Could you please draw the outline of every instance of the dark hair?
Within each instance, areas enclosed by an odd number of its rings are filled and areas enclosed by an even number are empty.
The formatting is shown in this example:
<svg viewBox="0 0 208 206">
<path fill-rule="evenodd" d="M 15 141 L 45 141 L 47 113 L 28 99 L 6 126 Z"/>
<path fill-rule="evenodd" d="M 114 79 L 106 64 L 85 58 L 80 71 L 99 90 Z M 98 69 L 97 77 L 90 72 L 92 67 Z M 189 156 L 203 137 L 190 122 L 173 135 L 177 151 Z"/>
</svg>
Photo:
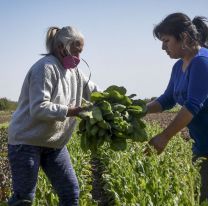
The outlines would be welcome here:
<svg viewBox="0 0 208 206">
<path fill-rule="evenodd" d="M 208 22 L 208 21 L 206 17 L 198 16 L 193 19 L 193 22 L 186 14 L 182 13 L 173 13 L 169 15 L 164 19 L 157 25 L 154 28 L 153 32 L 153 36 L 159 39 L 160 39 L 162 35 L 170 35 L 174 36 L 177 40 L 181 40 L 182 36 L 180 35 L 184 32 L 188 33 L 189 36 L 192 41 L 197 42 L 202 46 L 207 48 L 208 46 L 208 25 L 205 23 Z"/>
</svg>

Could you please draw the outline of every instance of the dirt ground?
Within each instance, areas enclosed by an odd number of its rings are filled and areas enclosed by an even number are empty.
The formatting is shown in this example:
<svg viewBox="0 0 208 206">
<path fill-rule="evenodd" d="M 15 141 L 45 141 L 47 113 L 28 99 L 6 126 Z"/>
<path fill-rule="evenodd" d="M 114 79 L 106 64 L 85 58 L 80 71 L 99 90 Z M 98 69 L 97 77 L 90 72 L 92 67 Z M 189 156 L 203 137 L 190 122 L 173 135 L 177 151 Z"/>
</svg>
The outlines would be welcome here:
<svg viewBox="0 0 208 206">
<path fill-rule="evenodd" d="M 162 112 L 164 113 L 150 114 L 146 115 L 143 119 L 151 123 L 153 122 L 157 122 L 162 128 L 166 128 L 169 124 L 174 118 L 177 113 L 166 112 Z M 185 139 L 189 139 L 189 134 L 187 128 L 184 128 L 181 132 L 181 133 Z"/>
</svg>

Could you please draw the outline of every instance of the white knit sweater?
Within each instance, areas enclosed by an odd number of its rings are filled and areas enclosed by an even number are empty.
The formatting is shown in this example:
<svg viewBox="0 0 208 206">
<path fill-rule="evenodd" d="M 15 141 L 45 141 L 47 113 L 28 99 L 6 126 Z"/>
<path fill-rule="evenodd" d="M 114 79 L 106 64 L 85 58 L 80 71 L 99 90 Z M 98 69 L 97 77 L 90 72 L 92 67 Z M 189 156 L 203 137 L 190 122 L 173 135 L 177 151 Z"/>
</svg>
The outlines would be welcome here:
<svg viewBox="0 0 208 206">
<path fill-rule="evenodd" d="M 66 117 L 69 104 L 71 107 L 80 106 L 82 98 L 89 99 L 90 92 L 98 90 L 97 86 L 91 82 L 85 88 L 86 79 L 80 71 L 75 69 L 70 70 L 68 69 L 64 69 L 56 57 L 49 55 L 42 58 L 31 67 L 24 81 L 18 103 L 18 107 L 12 117 L 9 127 L 8 143 L 13 145 L 22 144 L 56 148 L 61 148 L 67 143 L 71 136 L 75 126 L 75 117 Z"/>
</svg>

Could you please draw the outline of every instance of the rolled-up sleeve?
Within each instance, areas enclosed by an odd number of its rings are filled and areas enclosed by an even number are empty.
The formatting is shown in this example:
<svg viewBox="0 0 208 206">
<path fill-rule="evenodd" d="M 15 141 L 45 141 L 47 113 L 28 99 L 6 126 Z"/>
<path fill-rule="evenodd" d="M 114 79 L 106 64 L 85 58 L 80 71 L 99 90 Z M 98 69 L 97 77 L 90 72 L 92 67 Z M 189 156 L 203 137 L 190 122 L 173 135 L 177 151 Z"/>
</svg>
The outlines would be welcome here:
<svg viewBox="0 0 208 206">
<path fill-rule="evenodd" d="M 192 62 L 191 64 L 189 78 L 189 83 L 188 87 L 187 100 L 184 104 L 185 107 L 194 115 L 196 115 L 202 108 L 206 99 L 208 98 L 208 58 L 206 57 L 196 57 Z"/>
</svg>

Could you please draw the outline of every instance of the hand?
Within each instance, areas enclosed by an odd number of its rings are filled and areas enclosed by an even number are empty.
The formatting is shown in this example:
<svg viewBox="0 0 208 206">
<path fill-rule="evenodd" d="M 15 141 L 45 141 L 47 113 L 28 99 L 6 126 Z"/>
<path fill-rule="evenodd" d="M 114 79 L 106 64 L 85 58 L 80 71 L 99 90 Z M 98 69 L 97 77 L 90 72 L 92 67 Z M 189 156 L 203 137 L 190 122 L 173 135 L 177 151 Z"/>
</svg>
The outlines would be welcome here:
<svg viewBox="0 0 208 206">
<path fill-rule="evenodd" d="M 78 116 L 81 111 L 83 111 L 83 108 L 81 107 L 73 107 L 75 108 L 69 107 L 67 114 L 67 116 Z"/>
<path fill-rule="evenodd" d="M 169 138 L 162 134 L 158 134 L 149 141 L 149 145 L 154 147 L 155 150 L 156 148 L 157 153 L 160 154 L 162 153 L 168 143 L 170 138 Z"/>
</svg>

